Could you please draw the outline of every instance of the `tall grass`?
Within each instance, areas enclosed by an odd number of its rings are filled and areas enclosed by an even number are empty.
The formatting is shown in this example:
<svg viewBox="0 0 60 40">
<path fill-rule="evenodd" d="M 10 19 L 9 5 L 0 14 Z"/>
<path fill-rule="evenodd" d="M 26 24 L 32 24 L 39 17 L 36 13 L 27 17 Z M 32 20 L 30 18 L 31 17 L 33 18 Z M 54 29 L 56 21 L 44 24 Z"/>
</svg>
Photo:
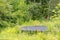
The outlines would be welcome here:
<svg viewBox="0 0 60 40">
<path fill-rule="evenodd" d="M 28 22 L 26 22 L 22 25 L 17 25 L 14 27 L 9 27 L 3 30 L 0 34 L 0 39 L 3 40 L 60 40 L 60 31 L 59 33 L 60 23 L 59 24 L 60 20 L 56 19 L 55 20 L 47 21 L 42 21 L 34 20 L 36 21 L 31 20 Z M 31 35 L 25 32 L 21 33 L 20 30 L 21 32 L 20 28 L 24 26 L 39 26 L 37 25 L 42 26 L 47 26 L 48 29 L 46 30 L 50 31 L 46 33 L 44 32 L 37 32 L 37 34 L 34 33 Z"/>
</svg>

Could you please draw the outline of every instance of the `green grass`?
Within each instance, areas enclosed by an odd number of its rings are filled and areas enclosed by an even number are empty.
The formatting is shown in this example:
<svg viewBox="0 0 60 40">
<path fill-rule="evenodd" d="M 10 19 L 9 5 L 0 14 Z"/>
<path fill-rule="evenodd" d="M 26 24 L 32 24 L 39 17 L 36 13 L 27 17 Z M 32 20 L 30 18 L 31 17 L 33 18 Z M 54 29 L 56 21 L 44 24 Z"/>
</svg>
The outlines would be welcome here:
<svg viewBox="0 0 60 40">
<path fill-rule="evenodd" d="M 60 40 L 60 33 L 58 29 L 60 24 L 59 22 L 60 22 L 59 20 L 51 21 L 43 21 L 41 22 L 36 20 L 34 21 L 25 22 L 23 25 L 17 25 L 14 27 L 10 27 L 6 28 L 3 30 L 2 31 L 0 34 L 0 40 Z M 48 33 L 43 32 L 39 32 L 35 33 L 32 34 L 32 33 L 29 34 L 25 32 L 21 33 L 20 31 L 22 30 L 18 29 L 24 26 L 26 26 L 26 25 L 30 26 L 31 25 L 37 26 L 38 25 L 43 26 L 41 25 L 46 25 L 49 31 L 52 29 L 52 32 L 46 32 Z"/>
</svg>

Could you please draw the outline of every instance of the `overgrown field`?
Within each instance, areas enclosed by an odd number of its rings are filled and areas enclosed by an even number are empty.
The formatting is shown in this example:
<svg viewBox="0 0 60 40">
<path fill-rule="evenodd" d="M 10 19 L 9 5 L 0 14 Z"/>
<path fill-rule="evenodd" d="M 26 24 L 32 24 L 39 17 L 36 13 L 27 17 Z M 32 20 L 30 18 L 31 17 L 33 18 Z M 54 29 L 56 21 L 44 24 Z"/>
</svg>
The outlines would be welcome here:
<svg viewBox="0 0 60 40">
<path fill-rule="evenodd" d="M 3 30 L 2 31 L 0 34 L 0 40 L 60 40 L 60 31 L 57 29 L 60 29 L 59 27 L 60 25 L 59 21 L 60 23 L 60 21 L 56 19 L 55 21 L 44 21 L 40 22 L 36 20 L 34 21 L 31 20 L 30 22 L 26 22 L 22 25 L 17 25 L 14 27 L 10 27 L 6 28 Z M 39 32 L 35 33 L 34 32 L 32 33 L 23 32 L 22 34 L 20 28 L 24 26 L 33 26 L 31 25 L 37 26 L 38 25 L 42 26 L 43 25 L 47 26 L 48 29 L 46 30 L 49 30 L 49 32 Z M 53 31 L 50 32 L 51 29 Z"/>
<path fill-rule="evenodd" d="M 36 1 L 32 0 L 0 0 L 0 40 L 60 40 L 60 0 L 42 0 L 38 1 L 40 0 L 34 0 Z M 27 32 L 23 32 L 22 34 L 21 29 L 21 28 L 25 26 L 47 26 L 47 28 L 48 32 L 37 32 L 39 31 L 35 32 L 31 32 L 33 33 Z"/>
</svg>

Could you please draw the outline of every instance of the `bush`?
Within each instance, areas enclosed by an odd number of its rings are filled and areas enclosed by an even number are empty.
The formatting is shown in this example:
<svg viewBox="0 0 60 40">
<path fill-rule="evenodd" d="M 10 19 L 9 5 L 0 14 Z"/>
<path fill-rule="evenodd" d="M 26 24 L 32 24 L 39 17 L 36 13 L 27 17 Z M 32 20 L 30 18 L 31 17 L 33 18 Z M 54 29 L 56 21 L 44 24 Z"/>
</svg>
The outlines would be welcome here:
<svg viewBox="0 0 60 40">
<path fill-rule="evenodd" d="M 51 18 L 59 17 L 60 13 L 60 3 L 58 3 L 52 11 L 52 15 L 53 13 L 54 15 L 53 14 Z"/>
<path fill-rule="evenodd" d="M 17 25 L 15 24 L 19 24 L 19 25 L 25 22 L 25 21 L 29 21 L 30 18 L 29 18 L 28 5 L 27 6 L 24 2 L 24 0 L 16 0 L 18 1 L 14 0 L 10 0 L 4 1 L 1 0 L 0 3 L 1 4 L 0 7 L 0 21 L 1 19 L 4 23 L 4 21 L 8 23 L 9 23 L 10 27 L 11 26 L 14 24 Z M 2 23 L 0 24 L 3 25 L 5 27 Z"/>
<path fill-rule="evenodd" d="M 47 19 L 48 15 L 49 15 L 48 12 L 48 8 L 45 8 L 43 9 L 42 5 L 38 4 L 35 4 L 33 7 L 29 8 L 29 11 L 31 15 L 33 20 L 38 20 L 43 18 Z"/>
</svg>

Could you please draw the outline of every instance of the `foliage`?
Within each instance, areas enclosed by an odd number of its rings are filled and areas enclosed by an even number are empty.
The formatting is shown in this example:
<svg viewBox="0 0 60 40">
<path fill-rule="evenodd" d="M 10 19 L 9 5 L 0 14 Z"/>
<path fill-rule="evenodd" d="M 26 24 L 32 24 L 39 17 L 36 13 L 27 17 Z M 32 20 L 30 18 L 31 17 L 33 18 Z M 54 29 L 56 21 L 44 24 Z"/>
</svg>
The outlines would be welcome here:
<svg viewBox="0 0 60 40">
<path fill-rule="evenodd" d="M 29 21 L 29 17 L 28 16 L 30 15 L 28 14 L 29 12 L 27 11 L 27 5 L 24 2 L 23 0 L 5 0 L 5 1 L 2 1 L 2 0 L 0 2 L 1 5 L 0 5 L 0 20 L 7 22 L 7 24 L 9 23 L 9 25 L 13 25 L 13 24 L 19 24 L 19 25 L 22 24 L 24 21 Z M 28 17 L 28 18 L 27 18 Z M 2 23 L 1 23 L 2 24 Z M 4 26 L 4 25 L 3 26 Z M 6 26 L 7 26 L 7 25 Z"/>
<path fill-rule="evenodd" d="M 60 3 L 57 4 L 56 2 L 56 4 L 58 5 L 54 6 L 53 10 L 50 10 L 49 6 L 50 4 L 52 8 L 53 4 L 51 3 L 52 4 L 47 3 L 53 0 L 41 0 L 41 5 L 38 1 L 40 0 L 36 0 L 36 2 L 32 2 L 34 1 L 32 0 L 28 2 L 28 0 L 27 1 L 23 0 L 0 0 L 0 39 L 3 40 L 60 40 Z M 26 32 L 21 33 L 21 29 L 20 28 L 24 26 L 47 26 L 47 28 L 48 32 L 43 32 L 31 33 L 29 34 Z M 44 20 L 48 18 L 49 16 L 51 20 Z M 29 3 L 26 3 L 27 2 Z"/>
<path fill-rule="evenodd" d="M 0 1 L 0 5 L 1 3 L 0 8 L 0 20 L 4 21 L 2 22 L 7 22 L 8 25 L 8 22 L 10 26 L 14 25 L 13 26 L 17 24 L 18 25 L 20 25 L 27 21 L 34 20 L 38 20 L 43 19 L 41 20 L 46 19 L 50 16 L 49 15 L 51 14 L 56 16 L 56 12 L 55 14 L 56 11 L 55 12 L 53 13 L 49 13 L 48 11 L 49 9 L 49 5 L 48 4 L 49 0 L 48 1 L 46 0 L 41 0 L 41 5 L 37 0 L 35 4 L 33 1 L 29 4 L 25 4 L 27 3 L 23 0 L 3 0 L 5 1 L 1 0 Z M 56 8 L 55 8 L 55 10 L 58 10 Z M 58 13 L 59 11 L 60 10 L 57 11 Z M 59 7 L 59 6 L 58 5 L 58 7 Z M 58 15 L 58 14 L 57 13 L 57 15 Z M 1 22 L 1 24 L 2 24 L 2 23 Z"/>
<path fill-rule="evenodd" d="M 53 12 L 58 14 L 59 16 L 60 11 L 59 7 L 60 9 L 60 3 L 58 3 L 54 10 L 53 11 Z"/>
<path fill-rule="evenodd" d="M 48 6 L 50 6 L 48 2 L 50 1 L 48 0 L 49 1 L 45 0 L 41 0 L 40 4 L 39 2 L 35 3 L 37 2 L 33 3 L 35 2 L 29 4 L 34 5 L 32 7 L 30 6 L 29 10 L 31 17 L 32 20 L 36 20 L 45 19 L 50 19 L 51 16 L 55 14 L 52 13 L 52 11 L 50 11 L 50 7 Z"/>
<path fill-rule="evenodd" d="M 17 26 L 10 28 L 12 27 L 9 27 L 4 30 L 2 30 L 2 32 L 0 34 L 0 38 L 5 40 L 6 39 L 11 40 L 9 39 L 13 40 L 17 39 L 16 40 L 18 39 L 19 40 L 26 40 L 24 39 L 29 40 L 48 40 L 46 39 L 51 40 L 56 40 L 54 39 L 59 40 L 60 39 L 59 36 L 60 38 L 60 33 L 58 29 L 57 29 L 58 25 L 59 25 L 60 25 L 59 21 L 60 22 L 59 20 L 55 21 L 57 20 L 51 21 L 46 21 L 40 22 L 36 20 L 34 22 L 33 20 L 29 22 L 26 22 L 22 25 L 17 25 Z M 21 32 L 20 27 L 21 27 L 25 25 L 32 25 L 32 24 L 36 26 L 37 25 L 46 25 L 48 28 L 50 30 L 49 28 L 52 28 L 52 32 L 45 32 L 47 33 L 43 32 L 39 32 L 31 34 L 29 34 L 25 32 L 21 33 L 20 30 Z M 59 24 L 57 25 L 55 24 Z M 38 22 L 39 22 L 39 23 L 38 24 Z M 35 23 L 36 23 L 36 24 L 35 25 Z M 57 26 L 57 27 L 56 28 L 56 26 Z M 19 33 L 18 34 L 18 32 L 19 32 Z"/>
<path fill-rule="evenodd" d="M 29 11 L 32 19 L 35 20 L 37 19 L 38 21 L 39 19 L 40 18 L 42 17 L 42 15 L 41 11 L 40 11 L 42 7 L 41 6 L 40 4 L 35 4 L 33 7 L 29 8 Z"/>
</svg>

